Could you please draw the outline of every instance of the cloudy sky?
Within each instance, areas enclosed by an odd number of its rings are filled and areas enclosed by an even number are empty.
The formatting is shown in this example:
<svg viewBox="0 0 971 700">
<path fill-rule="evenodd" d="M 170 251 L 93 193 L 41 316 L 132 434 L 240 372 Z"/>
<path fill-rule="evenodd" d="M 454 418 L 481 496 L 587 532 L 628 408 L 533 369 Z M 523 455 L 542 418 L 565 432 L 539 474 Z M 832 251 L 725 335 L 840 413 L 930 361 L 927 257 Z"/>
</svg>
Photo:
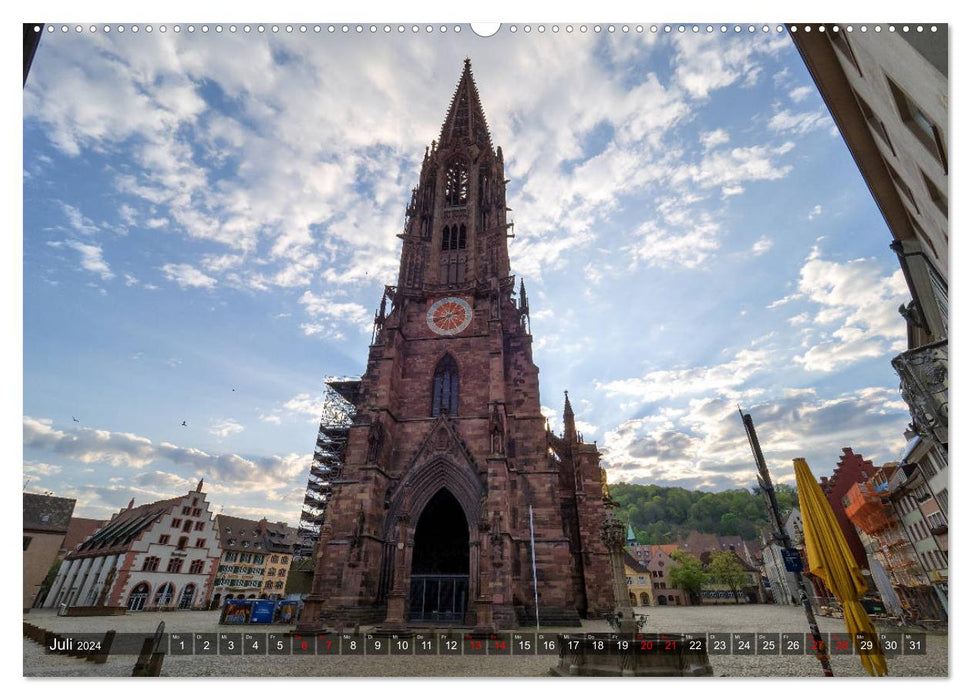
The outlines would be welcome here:
<svg viewBox="0 0 971 700">
<path fill-rule="evenodd" d="M 493 138 L 503 149 L 516 237 L 509 243 L 513 272 L 526 280 L 543 406 L 556 427 L 567 388 L 585 436 L 599 445 L 610 480 L 717 490 L 754 484 L 752 459 L 735 405 L 752 412 L 776 480 L 792 482 L 791 458 L 804 456 L 818 475 L 830 473 L 845 446 L 880 464 L 899 455 L 908 418 L 889 360 L 905 347 L 905 324 L 895 309 L 909 298 L 886 227 L 787 34 L 770 28 L 657 32 L 559 25 L 508 25 L 488 40 L 463 31 L 357 27 L 271 33 L 197 25 L 123 31 L 44 34 L 23 97 L 23 471 L 29 490 L 76 498 L 78 515 L 106 518 L 133 497 L 140 503 L 185 492 L 204 476 L 211 502 L 228 513 L 297 523 L 327 375 L 359 376 L 364 368 L 373 315 L 385 284 L 395 284 L 403 215 L 426 146 L 438 133 L 465 57 L 469 56 Z"/>
</svg>

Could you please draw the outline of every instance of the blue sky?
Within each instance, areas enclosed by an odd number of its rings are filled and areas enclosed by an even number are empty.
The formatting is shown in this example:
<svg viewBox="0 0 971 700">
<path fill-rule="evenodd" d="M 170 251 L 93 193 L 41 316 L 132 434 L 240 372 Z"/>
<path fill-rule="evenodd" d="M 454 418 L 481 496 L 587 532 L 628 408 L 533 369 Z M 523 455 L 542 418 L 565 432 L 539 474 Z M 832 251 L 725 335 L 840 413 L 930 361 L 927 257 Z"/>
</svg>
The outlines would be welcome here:
<svg viewBox="0 0 971 700">
<path fill-rule="evenodd" d="M 905 324 L 895 309 L 908 298 L 888 231 L 787 34 L 774 31 L 680 32 L 565 31 L 535 24 L 482 39 L 464 31 L 399 32 L 298 32 L 204 32 L 194 31 L 45 34 L 23 97 L 23 468 L 30 490 L 77 498 L 76 514 L 104 518 L 134 497 L 140 503 L 186 491 L 204 476 L 212 503 L 236 515 L 297 521 L 319 418 L 324 375 L 360 376 L 383 284 L 396 284 L 399 232 L 425 147 L 437 136 L 465 57 L 469 56 L 494 142 L 503 148 L 516 238 L 509 244 L 513 271 L 525 278 L 544 408 L 556 429 L 566 388 L 586 439 L 600 445 L 610 479 L 718 490 L 754 484 L 753 465 L 735 404 L 752 412 L 776 480 L 793 482 L 791 460 L 802 455 L 819 475 L 830 473 L 846 445 L 881 465 L 901 452 L 908 418 L 889 360 L 905 347 Z"/>
</svg>

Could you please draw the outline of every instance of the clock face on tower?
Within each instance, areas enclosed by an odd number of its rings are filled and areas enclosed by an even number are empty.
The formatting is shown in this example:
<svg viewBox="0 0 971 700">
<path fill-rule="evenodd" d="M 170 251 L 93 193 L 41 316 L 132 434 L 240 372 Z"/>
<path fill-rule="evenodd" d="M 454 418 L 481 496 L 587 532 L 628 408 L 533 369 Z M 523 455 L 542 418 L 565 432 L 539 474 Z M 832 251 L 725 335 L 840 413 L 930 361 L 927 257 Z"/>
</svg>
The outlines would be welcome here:
<svg viewBox="0 0 971 700">
<path fill-rule="evenodd" d="M 469 304 L 464 299 L 457 297 L 447 297 L 434 302 L 428 310 L 426 320 L 430 329 L 437 334 L 445 336 L 450 336 L 458 334 L 468 326 L 472 318 L 472 310 Z"/>
</svg>

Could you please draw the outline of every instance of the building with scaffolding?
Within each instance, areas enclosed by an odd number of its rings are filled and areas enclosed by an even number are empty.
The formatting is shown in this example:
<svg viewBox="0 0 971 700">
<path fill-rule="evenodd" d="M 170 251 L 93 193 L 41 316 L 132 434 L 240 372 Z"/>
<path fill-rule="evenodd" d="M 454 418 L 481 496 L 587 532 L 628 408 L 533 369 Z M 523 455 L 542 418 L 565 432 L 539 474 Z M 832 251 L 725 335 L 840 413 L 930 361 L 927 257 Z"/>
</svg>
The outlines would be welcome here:
<svg viewBox="0 0 971 700">
<path fill-rule="evenodd" d="M 298 528 L 294 555 L 298 558 L 312 557 L 335 485 L 340 480 L 344 463 L 350 425 L 359 391 L 360 381 L 352 379 L 330 379 L 325 381 L 324 403 Z"/>
<path fill-rule="evenodd" d="M 924 560 L 920 556 L 914 538 L 920 536 L 920 526 L 914 522 L 921 509 L 911 507 L 912 497 L 908 485 L 916 471 L 890 462 L 868 480 L 852 485 L 843 498 L 844 511 L 859 533 L 867 554 L 867 563 L 876 586 L 888 610 L 899 616 L 938 620 L 946 612 L 935 594 Z"/>
</svg>

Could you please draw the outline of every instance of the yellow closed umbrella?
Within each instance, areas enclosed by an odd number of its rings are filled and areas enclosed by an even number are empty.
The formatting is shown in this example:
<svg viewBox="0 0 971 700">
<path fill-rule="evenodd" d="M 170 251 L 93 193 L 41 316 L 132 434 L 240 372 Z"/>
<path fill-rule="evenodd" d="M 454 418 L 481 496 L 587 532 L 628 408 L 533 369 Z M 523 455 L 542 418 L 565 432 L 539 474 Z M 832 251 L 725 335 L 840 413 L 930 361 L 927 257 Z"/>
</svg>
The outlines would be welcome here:
<svg viewBox="0 0 971 700">
<path fill-rule="evenodd" d="M 886 661 L 879 644 L 875 629 L 859 600 L 860 596 L 867 591 L 867 586 L 852 554 L 831 507 L 811 472 L 804 458 L 793 459 L 795 472 L 799 504 L 804 528 L 804 536 L 809 572 L 823 580 L 829 590 L 835 594 L 842 605 L 847 631 L 852 639 L 858 633 L 867 633 L 873 641 L 872 653 L 860 655 L 862 665 L 871 676 L 882 676 L 887 674 Z"/>
</svg>

